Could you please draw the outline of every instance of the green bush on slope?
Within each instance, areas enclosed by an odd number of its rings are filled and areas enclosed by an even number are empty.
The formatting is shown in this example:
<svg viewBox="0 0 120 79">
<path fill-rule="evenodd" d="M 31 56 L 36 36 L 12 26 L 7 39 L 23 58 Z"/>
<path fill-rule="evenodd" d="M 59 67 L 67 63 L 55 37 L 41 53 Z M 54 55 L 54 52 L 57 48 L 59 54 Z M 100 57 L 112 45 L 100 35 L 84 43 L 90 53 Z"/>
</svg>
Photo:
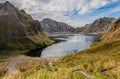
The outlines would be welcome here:
<svg viewBox="0 0 120 79">
<path fill-rule="evenodd" d="M 39 64 L 39 63 L 32 67 L 28 69 L 27 65 L 23 66 L 21 66 L 21 69 L 26 71 L 19 72 L 21 73 L 21 75 L 19 74 L 20 75 L 16 78 L 15 79 L 18 79 L 24 77 L 23 79 L 33 79 L 31 78 L 40 79 L 79 79 L 89 79 L 89 78 L 80 73 L 75 74 L 75 73 L 71 72 L 77 69 L 80 69 L 84 71 L 89 74 L 93 75 L 94 77 L 94 79 L 107 79 L 105 78 L 114 79 L 119 79 L 120 71 L 120 60 L 118 60 L 120 57 L 120 39 L 113 39 L 113 40 L 95 43 L 96 44 L 91 45 L 91 48 L 88 49 L 78 53 L 72 54 L 62 57 L 61 57 L 59 61 L 55 62 L 55 65 L 52 67 L 47 64 L 50 62 L 46 61 L 40 61 L 43 63 Z M 7 79 L 11 78 L 9 77 L 7 77 Z M 26 62 L 23 59 L 24 63 Z M 31 61 L 30 58 L 29 61 Z M 29 66 L 31 65 L 29 64 L 28 64 Z M 14 79 L 14 76 L 12 78 Z M 107 71 L 104 71 L 105 70 Z"/>
</svg>

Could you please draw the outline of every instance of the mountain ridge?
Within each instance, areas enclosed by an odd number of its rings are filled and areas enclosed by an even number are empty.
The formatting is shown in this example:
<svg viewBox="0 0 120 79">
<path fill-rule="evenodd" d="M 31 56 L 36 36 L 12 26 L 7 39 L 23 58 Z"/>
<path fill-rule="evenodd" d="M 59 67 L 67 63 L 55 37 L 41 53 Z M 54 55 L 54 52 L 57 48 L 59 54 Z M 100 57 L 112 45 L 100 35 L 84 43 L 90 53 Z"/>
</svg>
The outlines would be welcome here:
<svg viewBox="0 0 120 79">
<path fill-rule="evenodd" d="M 70 33 L 74 31 L 74 28 L 70 25 L 67 24 L 63 22 L 59 22 L 51 19 L 50 18 L 46 18 L 41 21 L 42 27 L 45 32 L 52 33 L 56 33 L 54 32 L 61 33 Z"/>
<path fill-rule="evenodd" d="M 23 46 L 23 47 L 28 48 L 32 46 L 33 48 L 33 49 L 37 47 L 35 46 L 42 47 L 49 45 L 53 43 L 53 41 L 48 38 L 42 30 L 41 27 L 41 25 L 38 20 L 33 20 L 31 16 L 27 14 L 24 10 L 20 10 L 10 3 L 11 2 L 6 1 L 6 2 L 1 4 L 0 7 L 0 32 L 1 30 L 0 35 L 0 47 L 6 47 L 10 48 L 15 47 L 16 43 L 18 43 L 21 45 L 17 47 L 20 48 Z M 24 45 L 28 44 L 27 47 Z"/>
<path fill-rule="evenodd" d="M 112 23 L 112 21 L 113 23 L 116 19 L 112 17 L 104 17 L 102 18 L 96 19 L 95 21 L 89 24 L 87 24 L 83 27 L 80 28 L 81 31 L 79 32 L 88 33 L 94 33 L 97 32 L 95 33 L 99 32 L 97 33 L 102 32 L 103 32 L 107 30 Z"/>
<path fill-rule="evenodd" d="M 120 38 L 120 19 L 119 17 L 116 21 L 111 24 L 109 30 L 108 28 L 108 32 L 107 30 L 106 32 L 101 39 L 104 40 L 110 40 L 116 38 Z"/>
</svg>

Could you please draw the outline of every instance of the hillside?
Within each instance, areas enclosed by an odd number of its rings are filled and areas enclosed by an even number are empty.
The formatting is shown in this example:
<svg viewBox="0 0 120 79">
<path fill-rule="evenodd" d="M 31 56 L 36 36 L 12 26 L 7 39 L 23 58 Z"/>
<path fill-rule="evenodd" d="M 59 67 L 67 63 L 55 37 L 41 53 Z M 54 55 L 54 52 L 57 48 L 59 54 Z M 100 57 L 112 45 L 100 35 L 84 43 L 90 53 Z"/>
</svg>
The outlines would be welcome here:
<svg viewBox="0 0 120 79">
<path fill-rule="evenodd" d="M 33 79 L 31 78 L 40 79 L 108 79 L 120 79 L 120 59 L 119 61 L 120 55 L 120 38 L 116 39 L 107 41 L 103 41 L 96 43 L 92 44 L 90 48 L 86 50 L 76 53 L 71 54 L 60 58 L 57 60 L 56 59 L 52 60 L 49 58 L 48 58 L 44 60 L 43 58 L 41 62 L 40 59 L 26 58 L 26 57 L 21 60 L 16 63 L 21 67 L 18 68 L 16 72 L 9 76 L 6 75 L 4 78 L 7 79 L 18 79 L 24 77 L 24 79 Z M 50 64 L 52 63 L 53 65 Z M 30 62 L 32 63 L 29 63 Z"/>
<path fill-rule="evenodd" d="M 94 21 L 93 23 L 87 24 L 83 27 L 80 28 L 82 29 L 81 32 L 85 33 L 89 33 L 102 32 L 106 31 L 112 23 L 112 22 L 116 20 L 115 18 L 111 18 L 103 17 L 105 18 L 101 18 Z"/>
<path fill-rule="evenodd" d="M 0 48 L 4 48 L 19 49 L 33 49 L 37 47 L 43 47 L 51 44 L 53 41 L 48 38 L 41 29 L 41 25 L 40 25 L 39 21 L 35 20 L 33 20 L 31 16 L 27 14 L 24 10 L 20 10 L 12 5 L 11 3 L 7 1 L 7 2 L 0 4 Z"/>
<path fill-rule="evenodd" d="M 42 26 L 42 28 L 45 32 L 52 33 L 57 33 L 55 32 L 60 33 L 69 33 L 74 31 L 74 28 L 71 26 L 67 24 L 62 22 L 58 22 L 54 20 L 47 18 L 45 20 L 44 18 L 41 22 Z"/>
<path fill-rule="evenodd" d="M 40 23 L 39 21 L 35 20 L 23 10 L 20 10 L 12 5 L 11 3 L 7 2 L 0 4 L 0 79 L 120 79 L 120 17 L 117 21 L 113 18 L 106 18 L 106 17 L 95 20 L 93 23 L 85 25 L 85 27 L 78 28 L 77 30 L 74 30 L 74 28 L 64 23 L 59 22 L 49 19 L 45 19 Z M 43 30 L 44 30 L 48 33 L 65 33 L 78 32 L 89 33 L 104 32 L 102 37 L 100 41 L 92 44 L 91 45 L 88 49 L 78 52 L 74 52 L 71 54 L 61 57 L 46 58 L 40 57 L 32 57 L 21 54 L 24 53 L 24 54 L 29 51 L 36 48 L 41 48 L 50 45 L 54 42 L 46 36 Z M 75 40 L 70 39 L 72 43 L 73 43 L 77 44 L 73 41 L 77 41 L 77 36 Z M 85 38 L 86 41 L 90 41 L 88 40 Z M 84 36 L 80 38 L 83 38 L 84 40 Z M 85 41 L 79 40 L 83 42 Z M 60 50 L 62 50 L 60 46 Z M 71 47 L 68 48 L 71 49 Z M 50 50 L 49 53 L 51 53 Z M 19 55 L 17 54 L 20 53 Z"/>
<path fill-rule="evenodd" d="M 23 58 L 22 61 L 18 61 L 17 63 L 18 63 L 20 67 L 18 68 L 16 72 L 9 76 L 6 75 L 4 78 L 7 79 L 18 79 L 24 77 L 24 79 L 33 79 L 31 78 L 40 79 L 120 79 L 120 38 L 118 34 L 116 37 L 117 38 L 112 38 L 108 40 L 102 41 L 95 43 L 92 44 L 91 47 L 85 50 L 80 52 L 67 55 L 58 59 L 53 58 L 53 60 L 49 58 L 45 59 L 42 59 L 42 61 L 31 58 Z M 119 34 L 118 33 L 120 27 L 119 26 L 119 19 L 114 23 L 113 23 L 108 31 L 105 35 L 112 34 L 111 32 Z M 27 63 L 26 65 L 21 64 L 23 63 Z M 33 62 L 32 63 L 28 63 L 28 61 L 29 59 L 29 62 Z M 36 64 L 35 62 L 39 62 L 38 61 L 40 62 Z"/>
<path fill-rule="evenodd" d="M 110 29 L 103 35 L 102 39 L 105 40 L 110 40 L 114 38 L 120 38 L 120 17 L 118 20 L 111 24 Z"/>
</svg>

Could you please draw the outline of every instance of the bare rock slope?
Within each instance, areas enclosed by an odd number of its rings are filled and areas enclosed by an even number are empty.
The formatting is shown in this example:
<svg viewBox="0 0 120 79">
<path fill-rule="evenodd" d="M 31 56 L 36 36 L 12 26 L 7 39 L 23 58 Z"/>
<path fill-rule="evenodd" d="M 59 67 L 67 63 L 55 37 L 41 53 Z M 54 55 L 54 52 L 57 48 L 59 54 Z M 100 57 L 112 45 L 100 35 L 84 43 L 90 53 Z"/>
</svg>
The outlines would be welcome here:
<svg viewBox="0 0 120 79">
<path fill-rule="evenodd" d="M 0 6 L 0 47 L 3 48 L 8 48 L 6 47 L 15 48 L 25 48 L 23 47 L 31 49 L 32 47 L 32 49 L 38 47 L 43 47 L 51 44 L 52 43 L 54 42 L 48 38 L 41 29 L 41 25 L 38 20 L 33 20 L 31 16 L 27 14 L 24 10 L 20 10 L 13 5 L 9 2 L 8 1 L 4 3 L 1 3 Z"/>
<path fill-rule="evenodd" d="M 120 18 L 114 22 L 110 25 L 110 27 L 107 32 L 103 35 L 102 39 L 104 40 L 108 40 L 116 38 L 120 38 Z"/>
</svg>

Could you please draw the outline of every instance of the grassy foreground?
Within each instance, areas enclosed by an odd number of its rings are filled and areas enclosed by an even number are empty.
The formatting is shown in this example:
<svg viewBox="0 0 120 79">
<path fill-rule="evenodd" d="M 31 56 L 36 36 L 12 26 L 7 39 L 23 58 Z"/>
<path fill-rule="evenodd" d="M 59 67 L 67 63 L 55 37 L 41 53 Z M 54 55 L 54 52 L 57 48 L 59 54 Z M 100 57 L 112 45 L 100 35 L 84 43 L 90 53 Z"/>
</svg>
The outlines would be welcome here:
<svg viewBox="0 0 120 79">
<path fill-rule="evenodd" d="M 90 48 L 84 51 L 80 51 L 82 52 L 72 54 L 59 58 L 60 59 L 56 61 L 53 66 L 51 66 L 48 64 L 52 61 L 44 60 L 42 60 L 38 62 L 39 61 L 33 58 L 26 59 L 22 59 L 22 60 L 18 62 L 20 67 L 14 73 L 10 73 L 13 75 L 6 75 L 2 78 L 5 79 L 90 79 L 90 77 L 83 75 L 85 74 L 79 73 L 78 73 L 73 72 L 77 70 L 81 70 L 83 71 L 87 74 L 91 75 L 93 79 L 120 79 L 120 38 L 111 40 L 107 41 L 104 41 L 92 44 Z"/>
</svg>

